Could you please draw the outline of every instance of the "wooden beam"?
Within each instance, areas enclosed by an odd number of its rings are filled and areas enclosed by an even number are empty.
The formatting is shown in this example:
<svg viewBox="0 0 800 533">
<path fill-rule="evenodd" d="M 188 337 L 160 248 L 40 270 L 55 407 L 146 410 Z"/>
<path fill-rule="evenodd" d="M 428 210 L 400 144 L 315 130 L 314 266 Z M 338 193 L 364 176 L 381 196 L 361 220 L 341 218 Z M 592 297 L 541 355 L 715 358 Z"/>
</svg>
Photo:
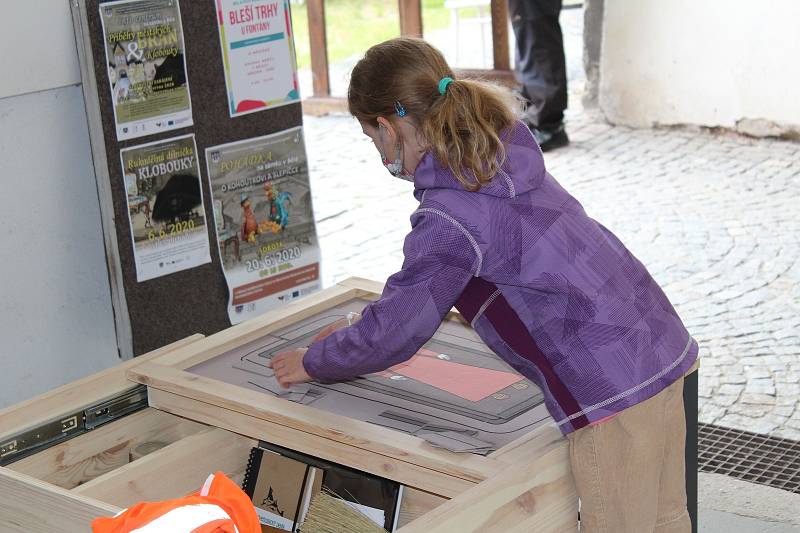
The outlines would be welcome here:
<svg viewBox="0 0 800 533">
<path fill-rule="evenodd" d="M 508 30 L 508 9 L 507 0 L 491 0 L 491 7 L 493 54 L 494 70 L 505 71 L 510 70 L 509 39 Z"/>
<path fill-rule="evenodd" d="M 334 113 L 349 113 L 346 98 L 338 97 L 331 97 L 313 96 L 302 100 L 302 110 L 304 114 L 315 116 L 322 116 Z"/>
<path fill-rule="evenodd" d="M 131 450 L 143 442 L 157 441 L 171 443 L 204 429 L 204 425 L 153 409 L 149 408 L 130 415 L 121 420 L 106 424 L 96 429 L 12 463 L 8 468 L 67 489 L 73 488 L 128 463 Z"/>
<path fill-rule="evenodd" d="M 100 516 L 113 516 L 122 510 L 118 507 L 56 487 L 24 474 L 0 467 L 0 523 L 0 531 L 7 532 L 46 533 L 73 533 L 79 531 L 90 531 L 92 520 Z"/>
<path fill-rule="evenodd" d="M 151 388 L 150 397 L 151 405 L 161 410 L 186 416 L 198 421 L 240 433 L 303 453 L 397 481 L 406 485 L 443 497 L 452 497 L 461 493 L 475 484 L 477 480 L 469 480 L 416 464 L 413 460 L 417 446 L 404 451 L 402 455 L 406 460 L 370 450 L 369 441 L 360 435 L 345 428 L 328 430 L 330 438 L 321 437 L 259 417 L 226 409 L 201 401 L 194 400 L 181 395 Z M 483 463 L 484 472 L 491 476 L 490 470 L 499 471 L 506 463 Z M 401 433 L 385 430 L 384 434 L 389 436 L 396 435 L 400 447 L 411 437 Z M 450 453 L 428 447 L 433 452 Z M 474 456 L 478 459 L 486 458 Z"/>
<path fill-rule="evenodd" d="M 446 498 L 406 486 L 404 486 L 397 526 L 402 527 L 448 501 Z"/>
<path fill-rule="evenodd" d="M 307 0 L 307 9 L 310 44 L 311 66 L 313 81 L 313 93 L 315 97 L 325 97 L 330 96 L 330 86 L 325 15 L 324 0 Z"/>
<path fill-rule="evenodd" d="M 452 532 L 499 533 L 520 533 L 533 531 L 564 532 L 577 530 L 577 495 L 569 466 L 569 444 L 564 438 L 541 449 L 538 444 L 531 445 L 527 461 L 511 465 L 497 475 L 477 485 L 431 511 L 404 527 L 398 529 L 398 533 L 448 533 Z"/>
<path fill-rule="evenodd" d="M 322 116 L 330 114 L 345 114 L 349 113 L 346 97 L 317 96 L 302 99 L 302 113 L 313 116 Z M 515 87 L 517 84 L 513 71 L 509 70 L 485 69 L 456 69 L 456 75 L 460 78 L 471 78 L 482 79 L 496 82 L 509 87 Z"/>
<path fill-rule="evenodd" d="M 217 428 L 212 428 L 185 438 L 73 489 L 73 493 L 96 498 L 120 507 L 129 507 L 141 501 L 156 501 L 180 497 L 200 489 L 209 474 L 220 470 L 236 482 L 241 482 L 248 460 L 250 449 L 258 443 L 254 440 Z"/>
<path fill-rule="evenodd" d="M 462 78 L 482 79 L 484 80 L 493 81 L 509 87 L 514 87 L 517 83 L 514 77 L 514 72 L 509 70 L 471 69 L 456 69 L 456 73 L 457 77 Z"/>
<path fill-rule="evenodd" d="M 365 278 L 357 277 L 350 277 L 338 283 L 339 285 L 350 288 L 357 289 L 369 294 L 364 296 L 367 297 L 371 296 L 375 298 L 379 297 L 383 291 L 385 286 L 384 282 L 377 281 Z"/>
<path fill-rule="evenodd" d="M 152 393 L 156 389 L 166 391 L 217 407 L 222 419 L 228 412 L 238 412 L 288 428 L 295 429 L 307 434 L 308 440 L 317 435 L 322 440 L 335 441 L 405 463 L 410 463 L 432 471 L 475 483 L 483 480 L 502 469 L 505 465 L 494 459 L 472 454 L 458 454 L 434 447 L 420 438 L 365 422 L 300 404 L 228 383 L 153 363 L 133 369 L 129 375 L 132 379 L 149 386 Z M 198 421 L 193 413 L 175 413 Z"/>
<path fill-rule="evenodd" d="M 496 459 L 499 459 L 509 464 L 513 464 L 527 461 L 533 456 L 537 455 L 550 446 L 566 441 L 566 438 L 553 422 L 539 427 L 493 452 L 489 456 Z"/>
<path fill-rule="evenodd" d="M 402 36 L 419 37 L 423 37 L 423 28 L 421 4 L 421 0 L 398 0 L 399 15 L 400 21 L 400 32 Z"/>
</svg>

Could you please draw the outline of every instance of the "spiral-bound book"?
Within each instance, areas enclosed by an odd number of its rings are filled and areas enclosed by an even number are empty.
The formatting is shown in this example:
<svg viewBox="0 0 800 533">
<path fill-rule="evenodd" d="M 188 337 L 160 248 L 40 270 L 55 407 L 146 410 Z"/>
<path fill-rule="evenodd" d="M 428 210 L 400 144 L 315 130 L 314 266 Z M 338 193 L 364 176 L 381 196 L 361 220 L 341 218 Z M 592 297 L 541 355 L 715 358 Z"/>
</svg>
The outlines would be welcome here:
<svg viewBox="0 0 800 533">
<path fill-rule="evenodd" d="M 263 533 L 275 533 L 281 531 L 300 531 L 312 498 L 324 489 L 338 496 L 388 531 L 395 531 L 403 490 L 399 483 L 364 472 L 326 461 L 268 443 L 261 442 L 259 447 L 251 449 L 250 458 L 242 487 L 251 499 L 261 520 Z"/>
<path fill-rule="evenodd" d="M 251 499 L 259 516 L 263 533 L 279 531 L 298 531 L 313 496 L 322 490 L 322 474 L 317 468 L 274 452 L 260 448 L 252 448 L 243 484 L 243 489 Z"/>
</svg>

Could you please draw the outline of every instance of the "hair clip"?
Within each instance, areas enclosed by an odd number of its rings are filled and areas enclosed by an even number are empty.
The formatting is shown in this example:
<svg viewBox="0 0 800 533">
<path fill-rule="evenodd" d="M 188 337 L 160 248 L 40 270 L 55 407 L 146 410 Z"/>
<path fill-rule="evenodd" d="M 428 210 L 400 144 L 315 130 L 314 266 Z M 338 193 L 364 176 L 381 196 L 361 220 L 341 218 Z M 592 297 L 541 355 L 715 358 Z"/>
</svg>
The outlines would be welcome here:
<svg viewBox="0 0 800 533">
<path fill-rule="evenodd" d="M 396 100 L 394 104 L 395 110 L 397 114 L 399 117 L 403 117 L 407 114 L 406 110 L 399 101 Z"/>
<path fill-rule="evenodd" d="M 451 77 L 444 77 L 439 81 L 438 86 L 439 95 L 444 96 L 449 85 L 451 83 L 454 81 Z"/>
</svg>

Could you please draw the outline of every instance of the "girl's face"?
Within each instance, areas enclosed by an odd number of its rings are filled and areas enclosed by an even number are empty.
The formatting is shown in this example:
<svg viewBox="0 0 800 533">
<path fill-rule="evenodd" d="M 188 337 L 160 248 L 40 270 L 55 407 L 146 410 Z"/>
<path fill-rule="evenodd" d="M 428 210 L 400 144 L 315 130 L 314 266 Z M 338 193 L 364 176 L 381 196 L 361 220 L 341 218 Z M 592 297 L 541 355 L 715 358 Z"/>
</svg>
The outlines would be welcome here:
<svg viewBox="0 0 800 533">
<path fill-rule="evenodd" d="M 373 143 L 384 162 L 394 163 L 400 156 L 404 173 L 411 177 L 425 152 L 420 143 L 417 128 L 408 120 L 398 121 L 398 124 L 393 124 L 384 117 L 378 117 L 378 128 L 360 121 L 362 131 Z"/>
<path fill-rule="evenodd" d="M 370 139 L 378 152 L 382 157 L 393 161 L 397 156 L 397 141 L 396 132 L 392 126 L 391 132 L 386 130 L 385 125 L 381 123 L 379 117 L 379 123 L 378 128 L 363 122 L 359 122 L 362 128 L 362 132 Z"/>
</svg>

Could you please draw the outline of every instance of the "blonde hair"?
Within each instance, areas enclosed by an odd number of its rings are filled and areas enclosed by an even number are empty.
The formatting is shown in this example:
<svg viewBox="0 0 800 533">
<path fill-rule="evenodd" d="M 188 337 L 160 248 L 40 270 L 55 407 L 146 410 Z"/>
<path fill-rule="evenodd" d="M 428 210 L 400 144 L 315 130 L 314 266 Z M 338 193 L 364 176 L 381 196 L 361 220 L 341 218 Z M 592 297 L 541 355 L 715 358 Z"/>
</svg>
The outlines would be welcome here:
<svg viewBox="0 0 800 533">
<path fill-rule="evenodd" d="M 443 165 L 449 168 L 467 190 L 474 191 L 489 183 L 505 162 L 505 149 L 500 133 L 512 125 L 516 117 L 515 110 L 519 103 L 508 89 L 483 81 L 456 78 L 440 51 L 421 39 L 402 37 L 389 40 L 371 47 L 353 69 L 348 92 L 348 105 L 350 113 L 359 120 L 377 128 L 377 117 L 385 117 L 395 121 L 396 102 L 400 103 L 419 128 L 427 147 Z M 455 79 L 447 87 L 444 95 L 439 94 L 439 82 L 444 76 Z"/>
</svg>

